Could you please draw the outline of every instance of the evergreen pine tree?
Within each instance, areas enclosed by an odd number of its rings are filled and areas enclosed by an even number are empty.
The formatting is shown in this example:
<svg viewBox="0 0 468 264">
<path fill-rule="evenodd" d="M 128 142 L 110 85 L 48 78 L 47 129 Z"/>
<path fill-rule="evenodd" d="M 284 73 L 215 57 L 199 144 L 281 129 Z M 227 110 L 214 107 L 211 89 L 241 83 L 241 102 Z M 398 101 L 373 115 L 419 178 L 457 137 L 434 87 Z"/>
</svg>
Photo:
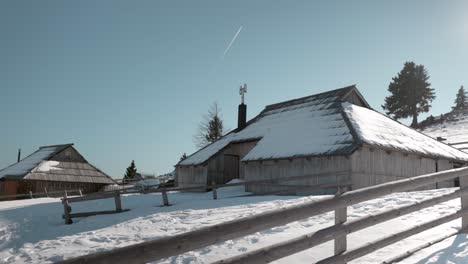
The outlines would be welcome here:
<svg viewBox="0 0 468 264">
<path fill-rule="evenodd" d="M 457 93 L 455 101 L 454 100 L 455 106 L 451 108 L 453 108 L 453 110 L 464 110 L 468 108 L 467 98 L 466 97 L 466 93 L 463 86 L 461 86 Z"/>
<path fill-rule="evenodd" d="M 129 167 L 127 167 L 126 172 L 124 176 L 124 182 L 128 182 L 136 177 L 137 169 L 135 165 L 134 161 L 133 159 Z"/>
<path fill-rule="evenodd" d="M 182 153 L 184 154 L 180 157 L 180 162 L 186 159 L 187 157 L 186 153 Z"/>
<path fill-rule="evenodd" d="M 194 137 L 194 141 L 197 147 L 202 148 L 207 145 L 214 142 L 223 136 L 224 129 L 222 120 L 220 114 L 221 111 L 216 101 L 210 108 L 207 115 L 205 115 L 203 120 L 200 124 L 197 133 Z"/>
<path fill-rule="evenodd" d="M 388 91 L 392 94 L 385 98 L 385 104 L 382 106 L 386 113 L 396 119 L 411 117 L 413 118 L 411 125 L 412 127 L 416 127 L 419 123 L 417 118 L 420 113 L 427 112 L 431 106 L 430 104 L 435 98 L 434 89 L 429 86 L 432 85 L 428 82 L 429 76 L 423 65 L 417 65 L 413 62 L 406 62 L 403 68 L 396 77 L 392 78 L 392 81 L 389 86 Z"/>
<path fill-rule="evenodd" d="M 214 142 L 218 139 L 222 137 L 223 129 L 223 124 L 221 120 L 218 115 L 214 115 L 208 124 L 208 130 L 206 135 L 205 136 L 206 141 L 210 143 Z"/>
</svg>

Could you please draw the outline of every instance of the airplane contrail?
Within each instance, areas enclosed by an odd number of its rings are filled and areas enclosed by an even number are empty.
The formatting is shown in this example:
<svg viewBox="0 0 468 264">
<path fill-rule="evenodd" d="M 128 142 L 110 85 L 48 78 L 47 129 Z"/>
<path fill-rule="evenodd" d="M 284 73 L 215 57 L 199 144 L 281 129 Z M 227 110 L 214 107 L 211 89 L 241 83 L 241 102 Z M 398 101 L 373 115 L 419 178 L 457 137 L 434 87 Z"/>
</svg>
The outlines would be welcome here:
<svg viewBox="0 0 468 264">
<path fill-rule="evenodd" d="M 225 50 L 223 54 L 223 59 L 224 57 L 228 52 L 238 36 L 242 30 L 243 26 L 241 25 L 236 33 L 229 44 Z"/>
</svg>

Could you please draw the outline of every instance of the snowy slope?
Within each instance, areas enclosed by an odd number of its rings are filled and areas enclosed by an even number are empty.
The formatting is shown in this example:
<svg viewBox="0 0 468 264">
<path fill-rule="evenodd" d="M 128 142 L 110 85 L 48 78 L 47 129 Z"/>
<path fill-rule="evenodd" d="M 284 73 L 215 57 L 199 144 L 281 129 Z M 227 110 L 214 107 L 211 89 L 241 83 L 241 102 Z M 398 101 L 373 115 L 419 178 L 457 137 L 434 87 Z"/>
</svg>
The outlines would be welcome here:
<svg viewBox="0 0 468 264">
<path fill-rule="evenodd" d="M 63 210 L 59 200 L 50 198 L 5 202 L 0 202 L 0 263 L 48 263 L 66 258 L 128 245 L 172 235 L 277 208 L 322 198 L 320 197 L 306 197 L 262 196 L 236 197 L 247 194 L 241 191 L 242 187 L 232 187 L 219 190 L 220 200 L 211 200 L 211 193 L 170 193 L 169 198 L 174 205 L 170 207 L 160 207 L 161 202 L 159 194 L 123 196 L 123 207 L 132 210 L 121 214 L 95 216 L 78 219 L 71 225 L 64 225 L 61 216 Z M 302 220 L 234 240 L 229 241 L 161 261 L 158 263 L 205 263 L 232 256 L 304 234 L 332 225 L 334 220 L 332 212 L 324 215 Z M 455 211 L 460 207 L 458 199 L 405 216 L 350 235 L 348 243 L 350 249 L 383 236 Z M 393 207 L 404 205 L 453 191 L 455 189 L 441 189 L 397 194 L 352 206 L 349 210 L 349 220 Z M 379 263 L 393 256 L 454 229 L 461 223 L 457 220 L 380 250 L 353 262 L 354 263 Z M 277 261 L 277 263 L 312 263 L 333 253 L 332 241 L 314 248 Z M 74 212 L 89 210 L 103 210 L 114 207 L 111 199 L 72 204 Z M 468 263 L 468 244 L 459 237 L 454 244 L 445 241 L 445 246 L 455 247 L 453 252 L 457 252 L 456 263 Z M 424 260 L 440 248 L 413 256 L 409 263 L 446 263 L 444 262 L 431 262 Z M 440 253 L 447 258 L 447 253 Z"/>
<path fill-rule="evenodd" d="M 434 138 L 441 137 L 446 139 L 445 143 L 449 143 L 468 142 L 468 112 L 454 112 L 448 114 L 444 116 L 444 121 L 441 123 L 440 118 L 435 122 L 421 129 L 421 133 L 422 132 Z M 461 145 L 456 145 L 457 148 L 468 148 L 468 144 L 463 144 Z"/>
</svg>

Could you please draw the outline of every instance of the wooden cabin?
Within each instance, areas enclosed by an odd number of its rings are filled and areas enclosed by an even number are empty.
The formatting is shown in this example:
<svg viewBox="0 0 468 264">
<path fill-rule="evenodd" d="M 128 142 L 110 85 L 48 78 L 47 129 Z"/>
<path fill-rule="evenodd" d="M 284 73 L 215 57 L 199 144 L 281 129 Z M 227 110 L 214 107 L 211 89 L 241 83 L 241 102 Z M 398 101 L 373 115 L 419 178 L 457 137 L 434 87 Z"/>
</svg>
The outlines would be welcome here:
<svg viewBox="0 0 468 264">
<path fill-rule="evenodd" d="M 110 184 L 115 184 L 114 180 L 106 174 L 88 162 L 73 146 L 73 144 L 66 144 L 62 145 L 45 146 L 41 147 L 35 152 L 16 163 L 0 170 L 0 195 L 11 195 L 28 193 L 31 191 L 34 193 L 44 193 L 46 189 L 48 192 L 68 190 L 76 190 L 81 189 L 83 193 L 95 192 L 100 190 L 104 186 Z"/>
<path fill-rule="evenodd" d="M 240 123 L 238 128 L 215 142 L 198 151 L 176 165 L 176 181 L 179 187 L 206 186 L 212 182 L 225 183 L 236 178 L 252 181 L 304 176 L 304 179 L 284 181 L 272 184 L 264 184 L 248 185 L 246 190 L 258 194 L 272 193 L 282 191 L 294 194 L 323 194 L 337 192 L 336 188 L 325 188 L 319 191 L 308 192 L 306 186 L 321 184 L 338 184 L 350 182 L 352 189 L 356 189 L 405 178 L 453 168 L 466 165 L 468 161 L 468 154 L 438 141 L 404 125 L 372 109 L 355 86 L 343 88 L 267 106 L 260 114 L 245 124 Z M 446 187 L 453 186 L 455 182 L 446 182 L 431 187 Z"/>
</svg>

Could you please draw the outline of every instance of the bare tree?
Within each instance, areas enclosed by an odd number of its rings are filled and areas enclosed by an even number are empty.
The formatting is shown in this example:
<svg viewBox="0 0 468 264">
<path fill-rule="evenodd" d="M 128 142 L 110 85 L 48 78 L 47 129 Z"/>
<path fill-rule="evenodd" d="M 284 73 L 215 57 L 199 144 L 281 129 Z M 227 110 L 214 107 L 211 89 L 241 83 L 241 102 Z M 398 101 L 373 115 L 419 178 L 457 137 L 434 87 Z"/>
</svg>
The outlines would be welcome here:
<svg viewBox="0 0 468 264">
<path fill-rule="evenodd" d="M 207 114 L 203 116 L 203 120 L 199 124 L 197 132 L 194 136 L 193 140 L 195 144 L 198 148 L 202 148 L 211 143 L 214 142 L 223 136 L 223 123 L 220 115 L 221 109 L 216 101 L 214 102 L 209 109 Z"/>
</svg>

